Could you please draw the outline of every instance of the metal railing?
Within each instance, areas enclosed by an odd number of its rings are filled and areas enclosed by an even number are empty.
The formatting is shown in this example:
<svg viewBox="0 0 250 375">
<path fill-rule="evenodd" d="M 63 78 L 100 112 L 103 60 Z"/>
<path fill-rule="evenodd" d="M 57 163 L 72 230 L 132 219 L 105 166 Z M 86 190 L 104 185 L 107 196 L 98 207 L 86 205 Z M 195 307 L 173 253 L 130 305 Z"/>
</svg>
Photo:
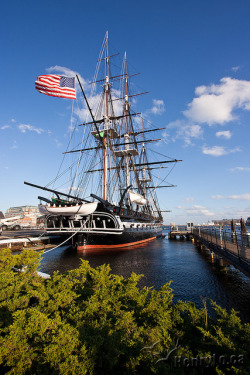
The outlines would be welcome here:
<svg viewBox="0 0 250 375">
<path fill-rule="evenodd" d="M 214 227 L 209 228 L 199 227 L 192 228 L 192 232 L 195 236 L 200 238 L 222 250 L 227 251 L 245 260 L 250 261 L 250 233 L 242 233 L 238 230 L 233 231 L 219 227 L 218 228 Z"/>
</svg>

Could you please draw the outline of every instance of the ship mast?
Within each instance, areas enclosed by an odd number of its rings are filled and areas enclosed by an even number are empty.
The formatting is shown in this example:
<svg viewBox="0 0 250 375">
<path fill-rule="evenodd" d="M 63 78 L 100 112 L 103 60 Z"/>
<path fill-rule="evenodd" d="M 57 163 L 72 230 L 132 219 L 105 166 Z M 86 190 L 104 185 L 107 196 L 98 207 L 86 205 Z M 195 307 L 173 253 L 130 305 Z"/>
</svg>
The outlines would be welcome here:
<svg viewBox="0 0 250 375">
<path fill-rule="evenodd" d="M 110 88 L 109 81 L 109 65 L 108 44 L 108 33 L 107 31 L 106 46 L 106 75 L 105 90 L 106 110 L 104 125 L 104 131 L 108 129 L 109 123 L 109 92 Z M 106 200 L 108 199 L 107 194 L 107 150 L 106 146 L 107 140 L 105 136 L 104 139 L 104 163 L 103 184 L 103 199 Z"/>
<path fill-rule="evenodd" d="M 129 148 L 129 142 L 130 138 L 129 131 L 129 111 L 128 92 L 128 81 L 127 70 L 127 66 L 126 51 L 125 54 L 125 104 L 126 132 L 124 135 L 125 143 L 125 149 L 128 150 Z M 130 187 L 130 181 L 129 162 L 129 156 L 127 153 L 125 158 L 126 168 L 126 189 L 129 185 Z"/>
<path fill-rule="evenodd" d="M 145 139 L 144 134 L 143 122 L 143 118 L 141 115 L 142 125 L 142 134 L 143 138 L 142 153 L 143 158 L 142 161 L 144 165 L 146 161 L 145 160 L 145 142 L 144 144 Z M 142 175 L 143 189 L 144 197 L 146 197 L 146 170 L 145 166 L 143 166 Z"/>
</svg>

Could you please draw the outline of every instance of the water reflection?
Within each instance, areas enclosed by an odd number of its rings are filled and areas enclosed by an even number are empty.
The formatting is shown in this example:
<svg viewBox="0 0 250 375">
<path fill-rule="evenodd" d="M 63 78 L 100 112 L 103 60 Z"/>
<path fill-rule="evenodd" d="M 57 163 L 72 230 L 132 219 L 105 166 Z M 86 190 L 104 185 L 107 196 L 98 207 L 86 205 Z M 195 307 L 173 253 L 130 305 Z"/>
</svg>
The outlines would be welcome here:
<svg viewBox="0 0 250 375">
<path fill-rule="evenodd" d="M 82 252 L 78 252 L 68 247 L 62 247 L 44 255 L 41 267 L 41 271 L 51 274 L 55 271 L 63 272 L 72 269 L 76 268 L 80 265 L 81 259 L 87 260 L 93 268 L 103 264 L 110 264 L 113 273 L 127 277 L 133 272 L 145 275 L 140 281 L 138 286 L 153 286 L 158 288 L 171 280 L 173 281 L 172 285 L 175 302 L 179 299 L 191 301 L 195 303 L 197 307 L 202 307 L 202 302 L 201 297 L 211 298 L 223 307 L 229 310 L 232 308 L 240 312 L 241 318 L 245 321 L 250 321 L 250 280 L 231 265 L 224 272 L 211 262 L 211 259 L 206 252 L 201 253 L 191 242 L 183 241 L 170 241 L 167 238 L 158 240 L 132 248 L 95 251 L 91 250 Z"/>
</svg>

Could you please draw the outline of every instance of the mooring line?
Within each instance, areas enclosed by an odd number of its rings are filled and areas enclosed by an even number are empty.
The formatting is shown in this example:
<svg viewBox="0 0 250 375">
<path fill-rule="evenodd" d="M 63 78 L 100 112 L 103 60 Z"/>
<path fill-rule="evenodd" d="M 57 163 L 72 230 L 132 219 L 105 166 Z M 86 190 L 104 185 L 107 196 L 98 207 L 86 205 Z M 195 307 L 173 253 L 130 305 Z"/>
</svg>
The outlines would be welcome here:
<svg viewBox="0 0 250 375">
<path fill-rule="evenodd" d="M 44 252 L 43 254 L 45 254 L 56 249 L 57 248 L 61 246 L 76 235 L 78 233 L 82 230 L 83 226 L 83 224 L 81 227 L 77 232 L 73 233 L 73 235 L 68 238 L 60 244 L 55 247 Z"/>
</svg>

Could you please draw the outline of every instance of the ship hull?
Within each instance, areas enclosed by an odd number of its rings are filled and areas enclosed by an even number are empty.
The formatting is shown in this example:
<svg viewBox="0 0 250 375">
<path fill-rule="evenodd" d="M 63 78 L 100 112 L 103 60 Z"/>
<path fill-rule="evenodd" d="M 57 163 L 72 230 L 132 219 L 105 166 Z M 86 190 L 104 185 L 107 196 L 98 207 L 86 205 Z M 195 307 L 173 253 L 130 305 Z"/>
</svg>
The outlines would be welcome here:
<svg viewBox="0 0 250 375">
<path fill-rule="evenodd" d="M 97 211 L 86 217 L 72 218 L 64 216 L 47 216 L 45 228 L 48 234 L 54 234 L 71 239 L 73 247 L 78 250 L 93 249 L 122 248 L 141 244 L 162 237 L 162 225 L 153 221 L 142 222 L 142 220 L 138 221 L 133 219 L 127 220 L 121 220 L 121 217 L 107 210 Z"/>
<path fill-rule="evenodd" d="M 149 242 L 159 238 L 163 237 L 161 229 L 156 230 L 138 230 L 140 231 L 132 230 L 125 230 L 122 234 L 118 235 L 106 234 L 108 235 L 99 234 L 101 235 L 94 234 L 96 235 L 89 234 L 87 235 L 83 234 L 79 234 L 76 239 L 75 246 L 77 250 L 106 249 L 117 249 L 131 247 Z"/>
</svg>

